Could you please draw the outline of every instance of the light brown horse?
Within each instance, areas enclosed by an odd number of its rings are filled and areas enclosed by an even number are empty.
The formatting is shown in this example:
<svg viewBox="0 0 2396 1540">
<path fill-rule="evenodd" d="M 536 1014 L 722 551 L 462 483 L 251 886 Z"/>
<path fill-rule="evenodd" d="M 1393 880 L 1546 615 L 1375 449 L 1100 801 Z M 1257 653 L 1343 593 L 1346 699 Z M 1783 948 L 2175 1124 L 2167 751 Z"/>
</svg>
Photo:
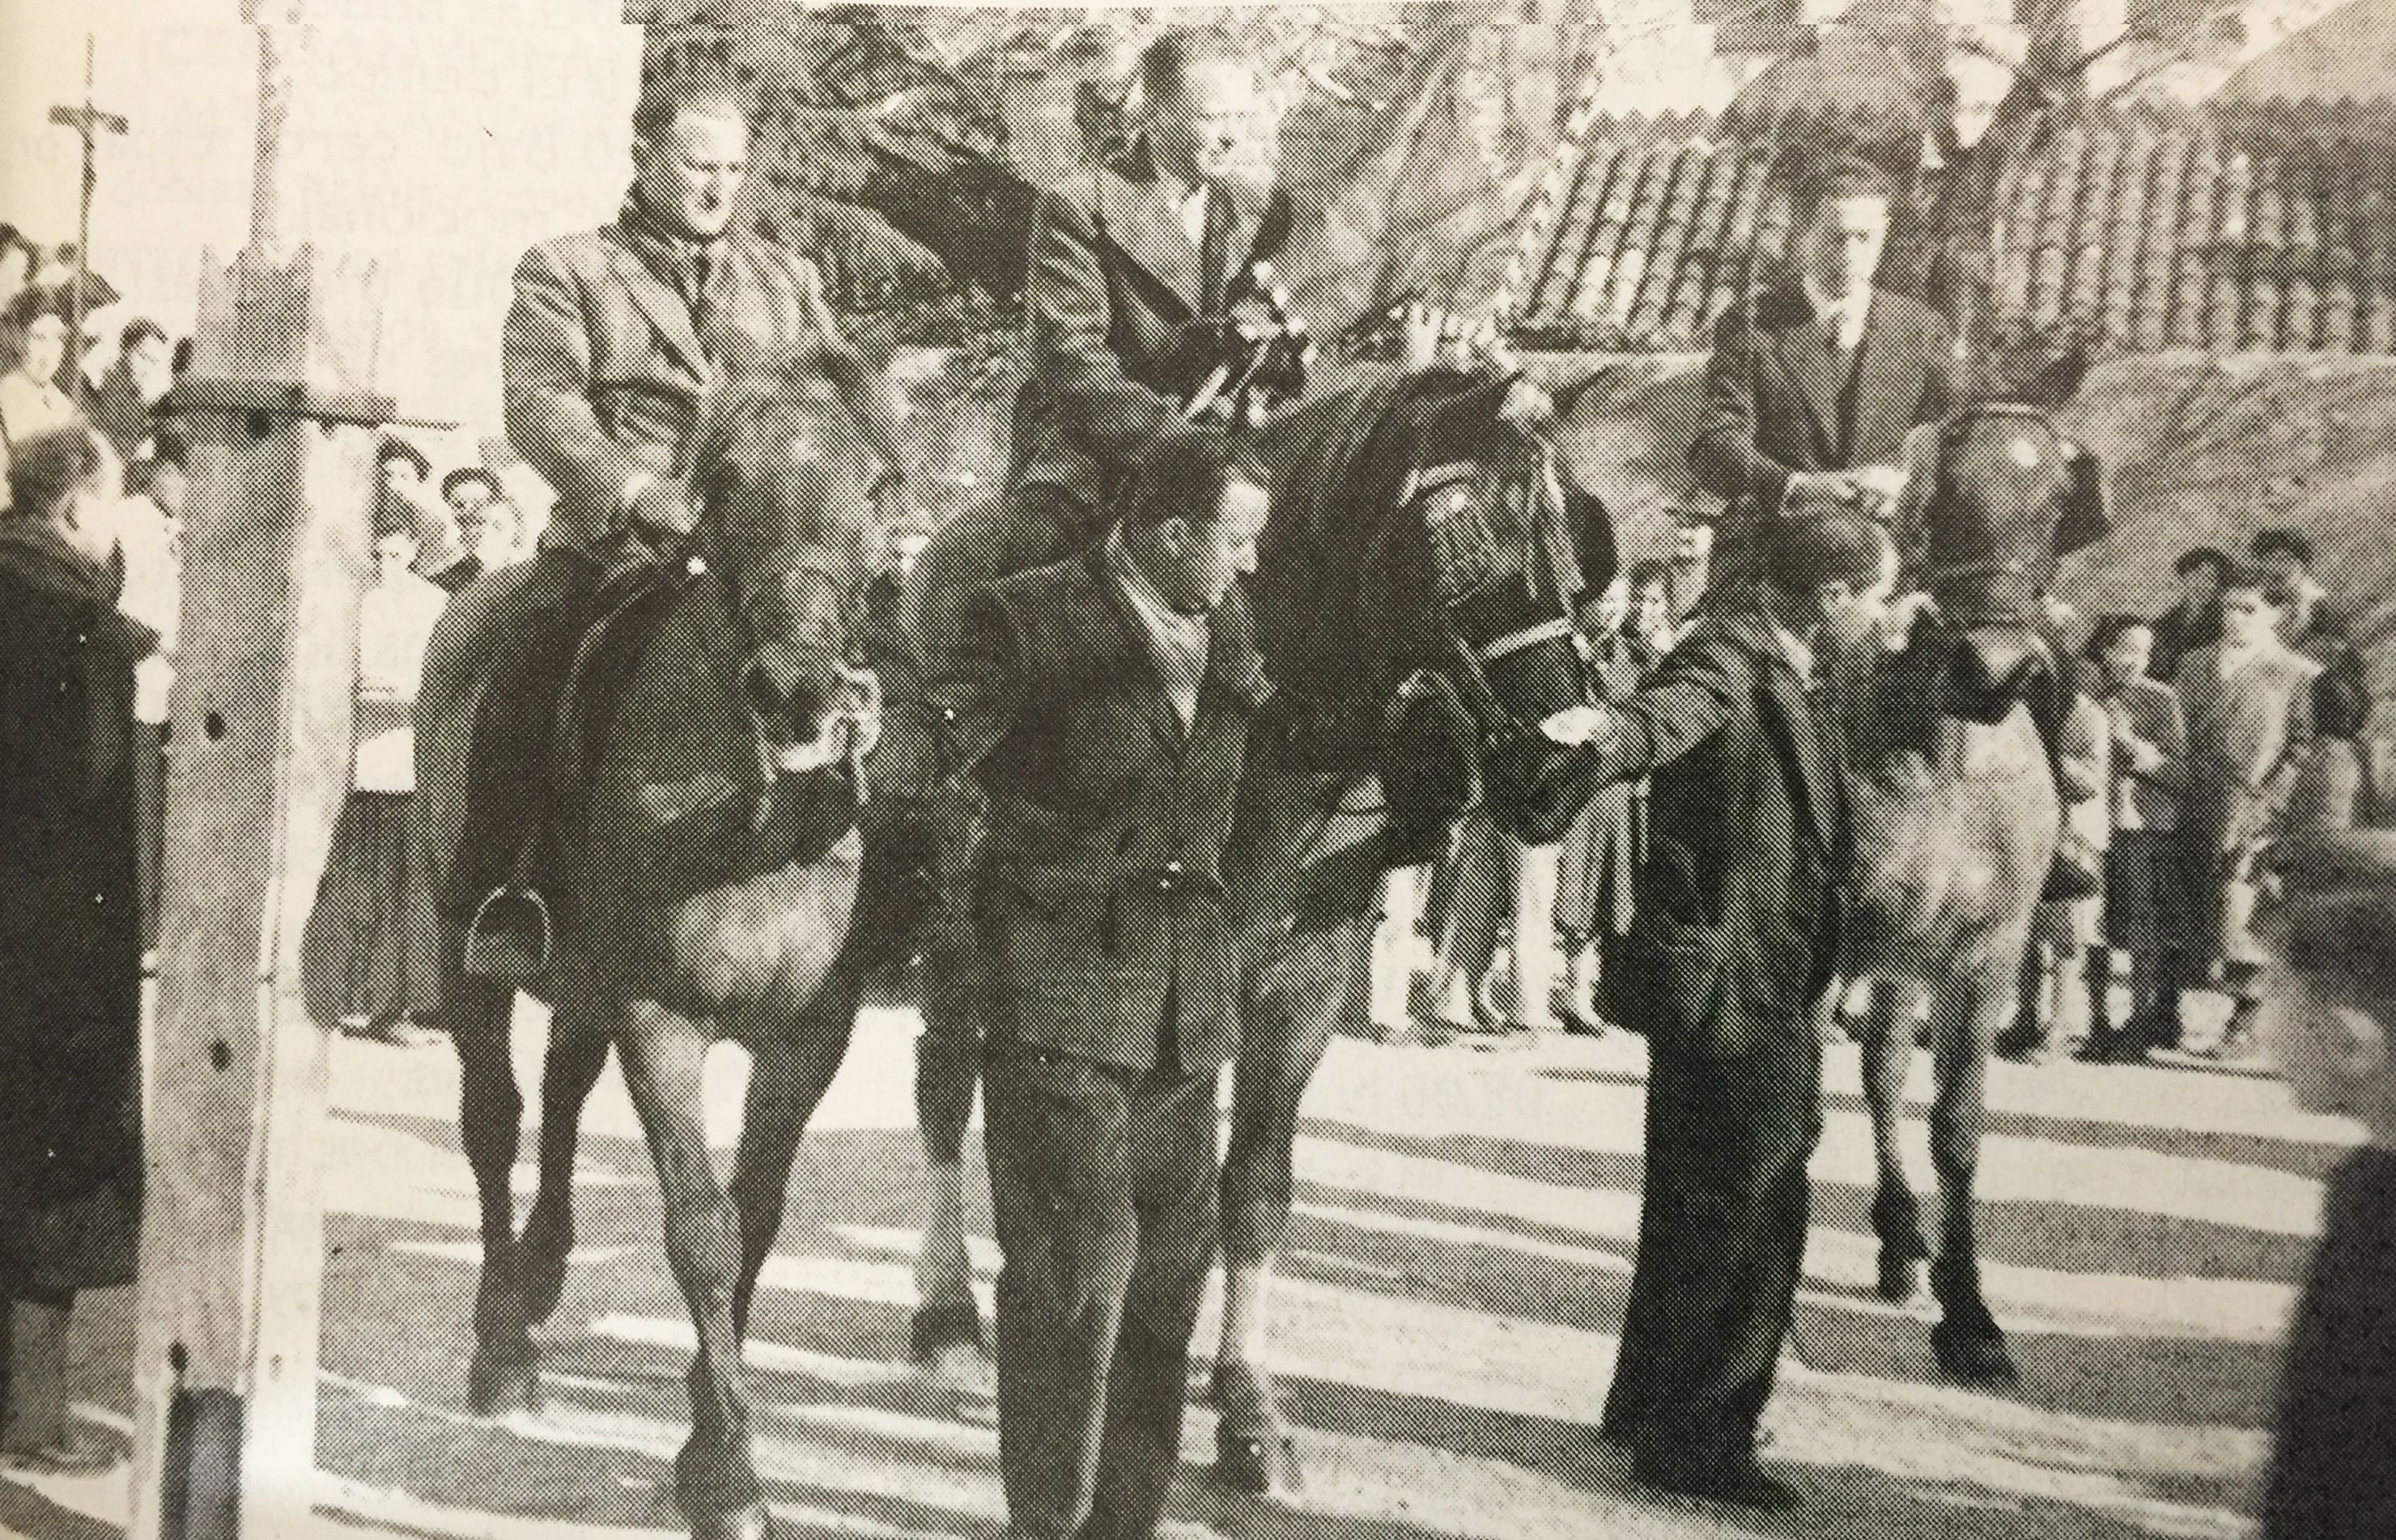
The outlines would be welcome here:
<svg viewBox="0 0 2396 1540">
<path fill-rule="evenodd" d="M 1930 1342 L 1940 1367 L 1964 1384 L 2009 1383 L 2017 1371 L 1979 1285 L 1974 1194 L 1986 1114 L 1988 1064 L 1998 1034 L 2013 1013 L 2018 971 L 2058 843 L 2061 811 L 2053 770 L 2027 700 L 2035 688 L 2068 695 L 2054 651 L 2026 618 L 2060 555 L 2094 540 L 2105 528 L 2093 462 L 2040 410 L 1994 405 L 1972 409 L 1937 431 L 1935 458 L 1919 469 L 1922 525 L 1976 531 L 1960 553 L 1900 528 L 1909 586 L 1928 594 L 1944 617 L 1915 627 L 1902 652 L 1887 642 L 1905 623 L 1838 638 L 1827 651 L 1828 681 L 1850 763 L 1856 843 L 1847 974 L 1873 981 L 1863 1050 L 1865 1089 L 1874 1126 L 1879 1181 L 1871 1214 L 1881 1248 L 1880 1293 L 1895 1301 L 1911 1298 L 1923 1263 L 1942 1313 Z M 1905 1084 L 1916 1044 L 1916 1008 L 1927 1000 L 1936 1085 L 1928 1123 L 1942 1203 L 1934 1261 L 1900 1153 Z"/>
<path fill-rule="evenodd" d="M 556 957 L 540 987 L 553 1005 L 537 1197 L 521 1239 L 514 1236 L 511 1174 L 522 1109 L 506 1047 L 511 992 L 486 984 L 459 1005 L 497 1019 L 452 1023 L 464 1068 L 463 1135 L 482 1198 L 486 1246 L 470 1395 L 478 1412 L 500 1413 L 539 1404 L 538 1354 L 529 1333 L 555 1309 L 572 1241 L 572 1174 L 579 1113 L 613 1045 L 660 1177 L 667 1254 L 698 1332 L 689 1382 L 695 1427 L 677 1461 L 677 1501 L 701 1540 L 762 1534 L 766 1514 L 752 1455 L 740 1345 L 752 1287 L 781 1221 L 787 1179 L 801 1134 L 846 1053 L 861 966 L 847 942 L 860 887 L 859 762 L 876 729 L 873 682 L 852 665 L 851 624 L 865 578 L 877 461 L 856 415 L 866 383 L 851 359 L 825 352 L 747 372 L 713 395 L 686 459 L 702 516 L 694 543 L 586 645 L 580 674 L 606 692 L 606 701 L 567 714 L 578 793 L 562 801 L 548 895 L 556 913 Z M 707 1050 L 725 1038 L 744 1043 L 754 1058 L 742 1134 L 728 1192 L 709 1161 L 702 1089 Z M 460 635 L 436 646 L 429 668 L 471 672 L 490 651 L 473 618 L 501 608 L 490 591 L 530 572 L 519 567 L 486 576 L 458 596 Z M 427 697 L 472 700 L 459 680 L 428 677 Z M 455 723 L 425 724 L 438 741 L 459 737 Z"/>
</svg>

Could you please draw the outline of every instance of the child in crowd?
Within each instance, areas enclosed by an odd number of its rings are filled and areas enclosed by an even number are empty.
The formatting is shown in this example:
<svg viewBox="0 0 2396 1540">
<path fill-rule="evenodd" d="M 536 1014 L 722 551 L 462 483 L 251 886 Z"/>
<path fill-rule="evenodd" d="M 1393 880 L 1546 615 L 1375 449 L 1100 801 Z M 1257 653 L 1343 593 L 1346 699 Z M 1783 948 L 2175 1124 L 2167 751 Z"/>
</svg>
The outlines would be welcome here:
<svg viewBox="0 0 2396 1540">
<path fill-rule="evenodd" d="M 2252 1052 L 2260 963 L 2248 925 L 2256 891 L 2252 870 L 2253 854 L 2270 823 L 2284 814 L 2293 781 L 2310 750 L 2313 686 L 2321 666 L 2288 647 L 2278 636 L 2279 613 L 2262 577 L 2243 571 L 2225 582 L 2221 598 L 2222 637 L 2182 658 L 2176 682 L 2188 725 L 2188 756 L 2177 844 L 2182 856 L 2181 879 L 2200 910 L 2190 928 L 2191 954 L 2232 1000 L 2232 1015 L 2211 1055 L 2236 1059 Z"/>
<path fill-rule="evenodd" d="M 2185 728 L 2178 698 L 2171 686 L 2150 676 L 2154 629 L 2138 617 L 2116 614 L 2099 617 L 2087 646 L 2089 697 L 2108 722 L 2111 746 L 2109 799 L 2112 828 L 2106 860 L 2103 946 L 2091 950 L 2090 973 L 2095 997 L 2090 1035 L 2079 1056 L 2092 1063 L 2141 1062 L 2152 1046 L 2177 1042 L 2185 906 L 2174 878 L 2170 843 L 2178 822 L 2177 787 L 2184 769 Z M 2126 955 L 2130 970 L 2130 1013 L 2122 1029 L 2111 1028 L 2106 999 L 2114 950 Z"/>
<path fill-rule="evenodd" d="M 2273 861 L 2285 897 L 2266 907 L 2256 931 L 2272 962 L 2265 1036 L 2298 1105 L 2309 1112 L 2355 1119 L 2368 1137 L 2328 1178 L 2324 1231 L 2296 1312 L 2286 1356 L 2273 1457 L 2263 1507 L 2262 1540 L 2380 1540 L 2396 1533 L 2396 1460 L 2389 1456 L 2389 1430 L 2396 1423 L 2396 830 L 2299 830 Z"/>
</svg>

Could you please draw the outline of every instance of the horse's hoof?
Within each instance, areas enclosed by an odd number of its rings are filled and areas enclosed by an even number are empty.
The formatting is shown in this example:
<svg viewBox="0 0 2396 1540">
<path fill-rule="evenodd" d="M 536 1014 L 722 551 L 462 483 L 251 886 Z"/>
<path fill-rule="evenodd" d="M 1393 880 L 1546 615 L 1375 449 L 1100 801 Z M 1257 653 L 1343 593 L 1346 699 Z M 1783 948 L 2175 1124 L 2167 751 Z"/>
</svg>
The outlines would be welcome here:
<svg viewBox="0 0 2396 1540">
<path fill-rule="evenodd" d="M 1998 1034 L 1993 1043 L 1993 1052 L 2000 1057 L 2012 1062 L 2032 1065 L 2043 1064 L 2050 1057 L 2046 1036 L 2031 1028 L 2015 1027 Z"/>
<path fill-rule="evenodd" d="M 1884 1247 L 1879 1255 L 1876 1292 L 1884 1301 L 1900 1307 L 1915 1305 L 1928 1294 L 1928 1266 L 1925 1258 Z"/>
<path fill-rule="evenodd" d="M 768 1511 L 764 1504 L 760 1503 L 732 1512 L 694 1517 L 688 1520 L 693 1540 L 765 1540 L 769 1525 Z"/>
<path fill-rule="evenodd" d="M 498 1348 L 479 1344 L 469 1368 L 469 1401 L 471 1410 L 475 1416 L 499 1418 L 538 1414 L 544 1406 L 539 1374 L 539 1350 L 527 1340 Z"/>
<path fill-rule="evenodd" d="M 989 1341 L 976 1306 L 969 1304 L 926 1305 L 916 1311 L 911 1322 L 911 1355 L 915 1362 L 928 1365 L 951 1348 L 964 1347 L 986 1353 Z"/>
<path fill-rule="evenodd" d="M 514 1250 L 517 1285 L 528 1324 L 539 1326 L 551 1321 L 560 1302 L 574 1241 L 570 1227 L 539 1226 L 529 1224 Z"/>
<path fill-rule="evenodd" d="M 2008 1387 L 2019 1384 L 2019 1371 L 2001 1330 L 1976 1331 L 1959 1327 L 1949 1321 L 1942 1321 L 1932 1329 L 1931 1341 L 1934 1354 L 1942 1370 L 1959 1384 L 1978 1387 Z"/>
<path fill-rule="evenodd" d="M 1263 1435 L 1241 1435 L 1226 1427 L 1218 1427 L 1217 1438 L 1218 1459 L 1212 1475 L 1217 1483 L 1230 1491 L 1274 1499 L 1289 1499 L 1304 1491 L 1303 1470 L 1298 1457 L 1294 1437 L 1285 1429 Z"/>
</svg>

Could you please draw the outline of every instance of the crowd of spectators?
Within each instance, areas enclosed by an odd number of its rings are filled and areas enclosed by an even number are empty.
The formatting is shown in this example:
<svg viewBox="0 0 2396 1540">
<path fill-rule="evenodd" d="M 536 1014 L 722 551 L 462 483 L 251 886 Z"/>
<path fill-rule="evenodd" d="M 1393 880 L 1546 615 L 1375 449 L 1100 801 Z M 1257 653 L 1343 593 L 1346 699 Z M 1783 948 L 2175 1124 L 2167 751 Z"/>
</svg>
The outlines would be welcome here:
<svg viewBox="0 0 2396 1540">
<path fill-rule="evenodd" d="M 2228 1000 L 2227 1027 L 2202 1046 L 2206 1055 L 2240 1059 L 2254 1054 L 2264 961 L 2252 935 L 2259 853 L 2287 829 L 2348 829 L 2376 821 L 2365 736 L 2373 700 L 2349 617 L 2320 571 L 2313 541 L 2296 528 L 2265 527 L 2238 552 L 2200 546 L 2176 559 L 2173 601 L 2154 615 L 2113 611 L 2084 617 L 2050 598 L 2054 639 L 2075 660 L 2080 697 L 2061 737 L 2066 845 L 2099 880 L 2090 894 L 2042 902 L 2022 973 L 2017 1017 L 2003 1046 L 2027 1059 L 2067 1047 L 2092 1063 L 2133 1062 L 2190 1045 L 2181 1002 L 2189 991 L 2214 991 Z M 1415 1015 L 1432 1026 L 1526 1042 L 1537 1030 L 1604 1033 L 1607 943 L 1627 932 L 1642 820 L 1637 788 L 1601 795 L 1554 853 L 1524 850 L 1468 816 L 1430 879 L 1423 928 L 1436 953 L 1432 976 Z M 1580 609 L 1581 643 L 1591 702 L 1621 699 L 1685 632 L 1710 564 L 1704 522 L 1689 516 L 1673 529 L 1666 559 L 1642 564 Z"/>
</svg>

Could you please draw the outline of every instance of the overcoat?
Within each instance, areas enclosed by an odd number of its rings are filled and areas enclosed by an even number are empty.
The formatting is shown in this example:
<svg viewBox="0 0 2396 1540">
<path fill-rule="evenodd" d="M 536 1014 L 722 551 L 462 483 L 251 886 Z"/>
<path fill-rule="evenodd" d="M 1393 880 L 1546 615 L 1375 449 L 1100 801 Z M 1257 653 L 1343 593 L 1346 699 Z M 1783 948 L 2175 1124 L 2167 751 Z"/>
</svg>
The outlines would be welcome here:
<svg viewBox="0 0 2396 1540">
<path fill-rule="evenodd" d="M 1647 853 L 1639 873 L 1617 997 L 1628 1020 L 1645 1028 L 1658 1052 L 1726 1058 L 1750 1052 L 1771 1036 L 1812 1029 L 1806 1024 L 1830 983 L 1844 914 L 1839 875 L 1847 870 L 1852 839 L 1845 773 L 1791 662 L 1752 599 L 1732 596 L 1698 625 L 1630 701 L 1610 710 L 1614 731 L 1590 753 L 1599 781 L 1620 781 L 1650 772 Z"/>
<path fill-rule="evenodd" d="M 158 638 L 115 608 L 115 578 L 47 530 L 20 524 L 0 531 L 0 1294 L 114 1285 L 131 1281 L 140 1181 L 139 1042 L 142 959 L 136 812 L 134 669 Z"/>
<path fill-rule="evenodd" d="M 2312 743 L 2311 695 L 2321 666 L 2275 640 L 2267 640 L 2224 671 L 2221 644 L 2207 644 L 2184 657 L 2176 684 L 2187 719 L 2188 759 L 2179 834 L 2183 878 L 2194 910 L 2190 948 L 2196 957 L 2243 966 L 2258 966 L 2266 960 L 2249 929 L 2257 891 L 2243 858 L 2263 836 L 2271 818 L 2285 807 L 2296 776 Z"/>
<path fill-rule="evenodd" d="M 979 590 L 965 603 L 956 649 L 943 660 L 927 694 L 951 774 L 971 770 L 988 802 L 972 888 L 985 976 L 985 1028 L 989 1035 L 1146 1075 L 1169 1045 L 1186 1072 L 1208 1072 L 1227 1060 L 1236 1041 L 1234 932 L 1220 864 L 1244 764 L 1249 723 L 1268 693 L 1238 589 L 1211 616 L 1208 662 L 1191 726 L 1184 729 L 1100 548 Z"/>
</svg>

